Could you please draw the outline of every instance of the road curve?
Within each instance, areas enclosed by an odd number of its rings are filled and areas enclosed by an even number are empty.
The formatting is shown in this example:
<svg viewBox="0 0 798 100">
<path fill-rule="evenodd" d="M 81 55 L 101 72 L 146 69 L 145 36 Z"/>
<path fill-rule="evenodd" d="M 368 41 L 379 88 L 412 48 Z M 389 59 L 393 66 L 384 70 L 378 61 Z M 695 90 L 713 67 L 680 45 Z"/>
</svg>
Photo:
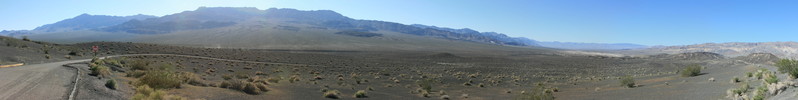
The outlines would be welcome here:
<svg viewBox="0 0 798 100">
<path fill-rule="evenodd" d="M 79 60 L 72 60 L 48 63 L 28 65 L 5 68 L 0 68 L 0 100 L 59 100 L 67 99 L 69 94 L 72 90 L 73 82 L 77 73 L 73 69 L 61 66 L 72 63 L 85 62 L 92 60 L 90 59 L 81 59 Z M 158 55 L 176 56 L 193 58 L 210 59 L 215 60 L 237 62 L 256 63 L 279 64 L 288 64 L 286 63 L 275 63 L 265 62 L 247 61 L 226 59 L 198 56 L 171 54 L 130 54 L 126 55 L 118 55 L 102 57 L 101 59 L 107 58 L 133 56 Z"/>
<path fill-rule="evenodd" d="M 73 80 L 76 74 L 74 70 L 66 67 L 61 66 L 65 64 L 88 61 L 91 59 L 84 59 L 82 60 L 73 60 L 49 63 L 37 64 L 5 68 L 0 68 L 0 100 L 45 100 L 66 99 L 68 93 L 71 89 Z"/>
</svg>

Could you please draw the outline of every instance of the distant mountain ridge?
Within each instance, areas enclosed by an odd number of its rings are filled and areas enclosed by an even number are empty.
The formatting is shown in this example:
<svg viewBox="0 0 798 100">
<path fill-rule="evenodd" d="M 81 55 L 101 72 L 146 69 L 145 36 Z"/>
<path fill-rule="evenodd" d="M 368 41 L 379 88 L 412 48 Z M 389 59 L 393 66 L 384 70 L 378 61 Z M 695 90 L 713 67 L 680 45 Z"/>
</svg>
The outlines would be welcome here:
<svg viewBox="0 0 798 100">
<path fill-rule="evenodd" d="M 146 15 L 138 14 L 140 15 L 124 16 L 118 16 L 96 15 L 82 14 L 73 18 L 67 19 L 51 24 L 47 24 L 33 29 L 33 31 L 51 32 L 62 31 L 84 30 L 102 28 L 116 25 L 133 20 L 141 20 L 149 18 L 156 18 L 156 16 Z"/>
<path fill-rule="evenodd" d="M 343 30 L 378 31 L 383 30 L 415 35 L 435 37 L 449 39 L 470 41 L 503 45 L 526 46 L 538 46 L 532 42 L 523 42 L 531 39 L 518 39 L 510 38 L 503 34 L 494 34 L 490 35 L 480 34 L 460 34 L 448 31 L 420 28 L 392 22 L 368 20 L 358 20 L 347 17 L 333 11 L 327 10 L 303 11 L 292 9 L 282 9 L 272 8 L 264 10 L 258 10 L 257 8 L 241 7 L 202 7 L 192 11 L 187 11 L 156 18 L 152 18 L 144 20 L 132 20 L 121 24 L 100 29 L 101 30 L 111 32 L 122 32 L 144 34 L 160 34 L 186 30 L 204 29 L 225 27 L 235 25 L 239 23 L 248 23 L 255 19 L 276 19 L 289 20 L 294 23 L 298 23 L 314 25 L 329 28 Z"/>
<path fill-rule="evenodd" d="M 469 34 L 480 35 L 494 38 L 499 40 L 504 41 L 508 44 L 517 44 L 531 46 L 539 46 L 553 48 L 563 49 L 582 50 L 612 50 L 635 49 L 640 49 L 647 48 L 648 46 L 636 44 L 626 43 L 585 43 L 563 42 L 546 42 L 538 41 L 530 39 L 523 37 L 510 37 L 504 34 L 495 32 L 481 32 L 467 28 L 460 29 L 456 29 L 443 27 L 431 26 L 419 24 L 412 24 L 412 26 L 423 28 L 435 29 L 453 32 L 461 34 Z"/>
<path fill-rule="evenodd" d="M 507 44 L 512 45 L 533 46 L 542 46 L 537 43 L 539 41 L 537 41 L 523 37 L 510 37 L 504 34 L 493 32 L 481 32 L 466 28 L 460 29 L 445 28 L 445 27 L 430 26 L 418 24 L 413 24 L 410 26 L 413 26 L 421 28 L 425 28 L 441 30 L 457 33 L 462 34 L 478 35 L 483 36 L 490 37 L 506 43 Z"/>
<path fill-rule="evenodd" d="M 636 44 L 626 43 L 585 43 L 565 42 L 558 42 L 554 41 L 556 42 L 538 42 L 541 46 L 555 48 L 565 49 L 582 50 L 616 50 L 635 49 L 644 49 L 649 47 L 650 46 Z"/>
<path fill-rule="evenodd" d="M 0 35 L 13 36 L 30 35 L 42 33 L 67 33 L 72 34 L 91 33 L 95 37 L 82 37 L 78 35 L 65 35 L 43 36 L 49 39 L 59 39 L 58 37 L 68 36 L 73 39 L 63 38 L 62 40 L 95 41 L 104 41 L 109 40 L 122 41 L 114 38 L 104 38 L 96 36 L 127 37 L 138 34 L 145 35 L 179 33 L 184 31 L 207 30 L 221 29 L 235 27 L 260 28 L 267 28 L 283 30 L 291 30 L 296 31 L 308 29 L 327 29 L 343 31 L 361 31 L 366 33 L 382 31 L 383 32 L 394 32 L 413 35 L 438 38 L 452 40 L 458 40 L 499 45 L 503 45 L 529 47 L 536 47 L 541 46 L 553 48 L 568 49 L 585 49 L 578 46 L 605 49 L 600 47 L 616 47 L 615 44 L 587 44 L 562 46 L 552 45 L 541 45 L 541 43 L 545 43 L 522 37 L 511 37 L 504 34 L 493 32 L 481 32 L 467 28 L 463 29 L 454 29 L 442 27 L 429 26 L 418 24 L 408 25 L 399 23 L 383 21 L 354 19 L 350 18 L 331 10 L 315 10 L 307 11 L 285 8 L 271 8 L 263 10 L 252 7 L 201 7 L 192 11 L 185 11 L 160 17 L 145 15 L 123 16 L 117 16 L 95 15 L 83 14 L 70 19 L 66 19 L 52 24 L 47 24 L 30 31 L 8 31 L 0 32 Z M 118 36 L 112 35 L 126 33 L 126 35 Z M 226 31 L 221 33 L 227 33 L 232 31 Z"/>
</svg>

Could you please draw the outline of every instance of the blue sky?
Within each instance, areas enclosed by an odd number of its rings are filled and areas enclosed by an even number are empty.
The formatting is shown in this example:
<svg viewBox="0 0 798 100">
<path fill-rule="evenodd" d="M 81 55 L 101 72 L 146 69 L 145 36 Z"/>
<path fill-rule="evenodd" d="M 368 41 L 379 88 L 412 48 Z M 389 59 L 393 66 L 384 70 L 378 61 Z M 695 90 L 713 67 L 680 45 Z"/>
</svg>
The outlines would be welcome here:
<svg viewBox="0 0 798 100">
<path fill-rule="evenodd" d="M 547 41 L 610 43 L 632 43 L 648 45 L 681 45 L 716 42 L 756 42 L 795 41 L 798 35 L 798 1 L 742 0 L 489 0 L 323 0 L 163 0 L 1 0 L 0 7 L 0 30 L 9 30 L 32 29 L 40 25 L 52 23 L 86 13 L 96 15 L 115 15 L 120 16 L 140 14 L 161 16 L 195 9 L 202 6 L 213 7 L 256 7 L 260 9 L 275 8 L 294 8 L 302 10 L 333 10 L 351 18 L 388 21 L 406 24 L 422 24 L 456 28 L 469 28 L 480 31 L 492 31 L 519 37 L 526 37 L 537 40 Z"/>
</svg>

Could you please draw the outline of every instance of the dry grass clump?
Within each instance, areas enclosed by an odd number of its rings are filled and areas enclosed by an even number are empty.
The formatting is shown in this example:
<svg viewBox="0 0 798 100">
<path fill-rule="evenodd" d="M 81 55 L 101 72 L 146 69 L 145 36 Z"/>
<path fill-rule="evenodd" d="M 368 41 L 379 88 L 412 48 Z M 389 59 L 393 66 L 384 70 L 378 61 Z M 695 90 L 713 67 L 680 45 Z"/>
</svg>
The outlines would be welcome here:
<svg viewBox="0 0 798 100">
<path fill-rule="evenodd" d="M 200 86 L 208 86 L 205 81 L 195 74 L 190 72 L 180 72 L 180 78 L 183 79 L 183 82 L 191 85 Z"/>
<path fill-rule="evenodd" d="M 431 91 L 433 86 L 432 87 L 433 80 L 431 79 L 426 79 L 418 81 L 417 80 L 417 85 L 422 89 L 427 91 Z"/>
<path fill-rule="evenodd" d="M 337 90 L 330 90 L 326 91 L 323 95 L 323 97 L 327 98 L 338 99 L 340 98 L 341 93 Z"/>
<path fill-rule="evenodd" d="M 225 88 L 242 91 L 246 93 L 255 95 L 260 94 L 263 92 L 267 92 L 268 90 L 267 86 L 265 84 L 255 81 L 234 80 L 233 80 L 229 80 L 231 81 L 225 81 L 220 84 L 220 88 Z"/>
<path fill-rule="evenodd" d="M 135 100 L 188 100 L 185 98 L 180 96 L 172 95 L 167 94 L 165 91 L 160 90 L 152 88 L 146 85 L 142 85 L 144 86 L 138 86 L 136 89 L 136 94 L 130 99 Z"/>
<path fill-rule="evenodd" d="M 366 94 L 367 92 L 364 90 L 360 90 L 358 91 L 354 94 L 355 99 L 356 98 L 366 98 L 367 97 Z"/>
<path fill-rule="evenodd" d="M 742 85 L 738 88 L 731 89 L 727 91 L 727 97 L 730 98 L 744 98 L 746 97 L 742 97 L 749 91 L 750 86 L 748 84 L 744 84 Z"/>
<path fill-rule="evenodd" d="M 300 81 L 300 79 L 298 75 L 295 75 L 291 76 L 291 78 L 289 80 L 290 83 L 292 83 Z"/>
</svg>

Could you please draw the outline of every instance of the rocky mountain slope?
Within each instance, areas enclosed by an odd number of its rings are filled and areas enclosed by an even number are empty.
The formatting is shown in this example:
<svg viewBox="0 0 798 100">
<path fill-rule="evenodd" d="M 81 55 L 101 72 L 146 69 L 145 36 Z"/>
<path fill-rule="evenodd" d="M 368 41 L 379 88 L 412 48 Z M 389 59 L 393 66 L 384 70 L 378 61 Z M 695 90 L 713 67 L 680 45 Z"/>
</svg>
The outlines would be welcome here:
<svg viewBox="0 0 798 100">
<path fill-rule="evenodd" d="M 730 43 L 709 43 L 692 45 L 678 46 L 654 47 L 648 49 L 636 50 L 628 50 L 622 51 L 619 53 L 634 54 L 632 55 L 647 54 L 667 53 L 672 54 L 676 53 L 697 52 L 709 52 L 721 54 L 726 56 L 731 57 L 743 56 L 755 53 L 770 53 L 781 58 L 794 58 L 798 57 L 798 42 L 771 42 L 749 43 L 734 42 Z"/>
</svg>

